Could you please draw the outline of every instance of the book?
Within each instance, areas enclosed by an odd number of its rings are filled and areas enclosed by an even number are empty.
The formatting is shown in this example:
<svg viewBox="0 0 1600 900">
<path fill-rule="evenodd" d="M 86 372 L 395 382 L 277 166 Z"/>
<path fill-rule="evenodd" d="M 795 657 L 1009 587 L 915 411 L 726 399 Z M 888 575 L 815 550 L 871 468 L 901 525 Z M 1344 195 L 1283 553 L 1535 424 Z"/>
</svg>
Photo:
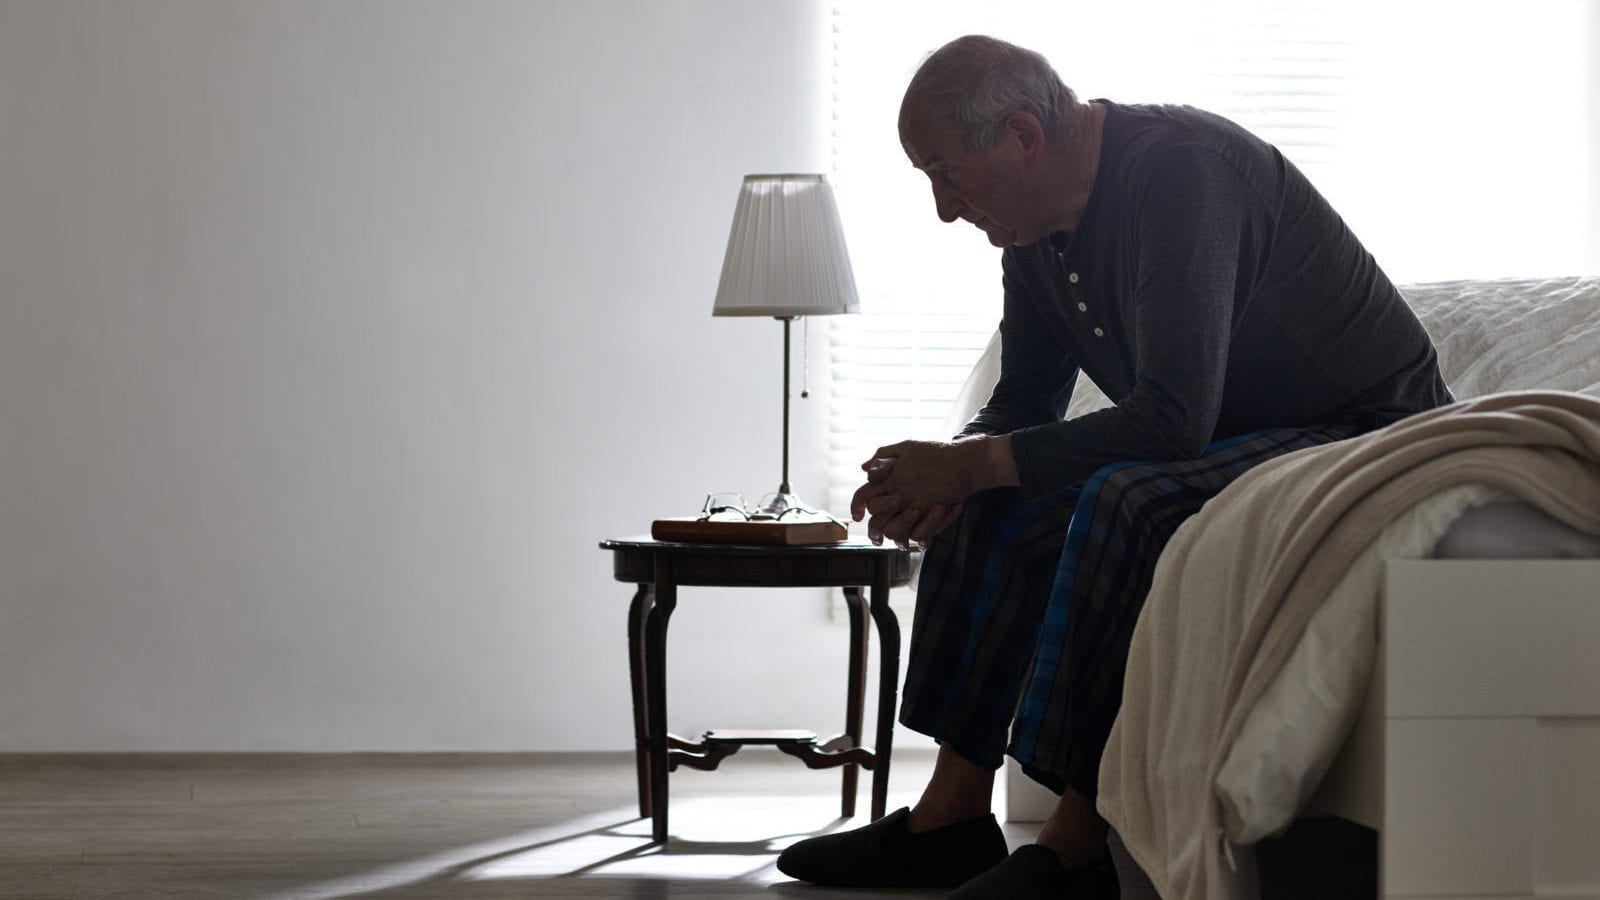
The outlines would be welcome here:
<svg viewBox="0 0 1600 900">
<path fill-rule="evenodd" d="M 692 517 L 668 517 L 654 520 L 651 532 L 652 538 L 661 541 L 789 546 L 838 543 L 847 540 L 848 531 L 845 525 L 828 518 L 811 518 L 785 521 L 765 520 L 721 520 Z"/>
</svg>

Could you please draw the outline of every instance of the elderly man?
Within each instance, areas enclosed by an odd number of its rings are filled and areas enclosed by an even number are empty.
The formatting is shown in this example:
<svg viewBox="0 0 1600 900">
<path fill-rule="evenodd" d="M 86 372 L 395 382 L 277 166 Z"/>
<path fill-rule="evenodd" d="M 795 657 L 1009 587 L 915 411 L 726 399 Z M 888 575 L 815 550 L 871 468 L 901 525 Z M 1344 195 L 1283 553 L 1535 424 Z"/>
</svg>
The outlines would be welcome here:
<svg viewBox="0 0 1600 900">
<path fill-rule="evenodd" d="M 781 854 L 778 868 L 796 878 L 831 885 L 961 886 L 953 897 L 1116 897 L 1117 887 L 1105 850 L 1107 828 L 1094 806 L 1099 758 L 1120 702 L 1129 639 L 1161 548 L 1181 522 L 1250 466 L 1287 452 L 1349 437 L 1450 401 L 1430 339 L 1375 261 L 1305 177 L 1273 147 L 1223 118 L 1190 108 L 1079 101 L 1037 53 L 990 38 L 969 36 L 940 48 L 916 71 L 900 108 L 899 137 L 912 164 L 929 178 L 940 219 L 969 222 L 1003 251 L 1002 371 L 990 401 L 952 443 L 908 441 L 877 450 L 851 508 L 873 538 L 927 544 L 900 721 L 940 742 L 934 774 L 917 804 L 857 830 L 802 841 Z M 1009 855 L 990 808 L 994 774 L 1007 752 L 1061 799 L 1034 843 Z M 1061 420 L 1080 370 L 1116 402 L 1113 409 Z"/>
</svg>

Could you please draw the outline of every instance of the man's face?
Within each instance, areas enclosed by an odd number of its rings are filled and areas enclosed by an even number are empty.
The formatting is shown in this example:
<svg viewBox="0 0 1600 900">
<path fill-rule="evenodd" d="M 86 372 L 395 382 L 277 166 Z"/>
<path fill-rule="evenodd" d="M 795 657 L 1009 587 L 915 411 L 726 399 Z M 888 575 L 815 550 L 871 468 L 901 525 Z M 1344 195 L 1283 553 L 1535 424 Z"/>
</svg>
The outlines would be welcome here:
<svg viewBox="0 0 1600 900">
<path fill-rule="evenodd" d="M 983 231 L 993 245 L 999 247 L 1031 244 L 1046 235 L 1033 220 L 1031 205 L 1024 202 L 1020 188 L 1021 171 L 1006 134 L 996 146 L 978 153 L 967 151 L 952 129 L 940 123 L 916 121 L 904 131 L 903 146 L 913 165 L 929 178 L 938 215 L 945 222 L 966 221 Z"/>
</svg>

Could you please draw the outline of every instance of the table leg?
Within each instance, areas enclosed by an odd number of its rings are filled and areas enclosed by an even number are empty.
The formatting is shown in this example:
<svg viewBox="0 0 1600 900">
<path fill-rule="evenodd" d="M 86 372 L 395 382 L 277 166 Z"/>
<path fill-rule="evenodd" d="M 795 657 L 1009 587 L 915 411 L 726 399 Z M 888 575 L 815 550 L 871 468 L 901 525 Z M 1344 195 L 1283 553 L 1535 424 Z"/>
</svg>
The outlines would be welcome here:
<svg viewBox="0 0 1600 900">
<path fill-rule="evenodd" d="M 650 786 L 650 765 L 647 672 L 645 657 L 645 626 L 646 616 L 653 603 L 653 587 L 647 584 L 639 584 L 630 606 L 628 616 L 628 657 L 632 696 L 639 809 L 641 817 L 650 817 L 652 813 Z"/>
<path fill-rule="evenodd" d="M 867 603 L 860 586 L 848 586 L 843 589 L 850 620 L 850 637 L 847 691 L 847 706 L 845 730 L 855 747 L 863 744 L 863 711 L 865 695 L 865 672 L 868 650 L 868 632 L 865 625 Z M 855 816 L 856 801 L 860 766 L 853 763 L 842 766 L 841 816 L 847 818 Z"/>
<path fill-rule="evenodd" d="M 646 664 L 646 687 L 648 698 L 648 730 L 650 765 L 650 793 L 652 812 L 652 841 L 658 843 L 667 840 L 668 814 L 668 767 L 666 657 L 666 634 L 668 622 L 676 603 L 676 585 L 672 560 L 664 553 L 656 557 L 654 601 L 647 615 L 645 656 Z"/>
<path fill-rule="evenodd" d="M 889 604 L 892 563 L 884 561 L 877 566 L 871 590 L 870 612 L 879 633 L 880 645 L 880 661 L 877 736 L 874 750 L 873 789 L 871 816 L 874 821 L 885 816 L 895 717 L 897 709 L 900 637 L 897 619 Z"/>
</svg>

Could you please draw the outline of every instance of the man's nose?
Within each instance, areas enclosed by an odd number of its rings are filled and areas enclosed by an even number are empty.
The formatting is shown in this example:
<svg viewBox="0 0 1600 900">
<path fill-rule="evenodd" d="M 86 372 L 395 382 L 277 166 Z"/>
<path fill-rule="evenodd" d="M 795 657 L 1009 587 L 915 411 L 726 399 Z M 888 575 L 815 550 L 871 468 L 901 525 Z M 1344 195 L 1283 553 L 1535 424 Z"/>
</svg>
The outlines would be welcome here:
<svg viewBox="0 0 1600 900">
<path fill-rule="evenodd" d="M 935 184 L 933 188 L 933 194 L 938 216 L 944 223 L 952 223 L 956 221 L 963 206 L 952 192 Z"/>
</svg>

